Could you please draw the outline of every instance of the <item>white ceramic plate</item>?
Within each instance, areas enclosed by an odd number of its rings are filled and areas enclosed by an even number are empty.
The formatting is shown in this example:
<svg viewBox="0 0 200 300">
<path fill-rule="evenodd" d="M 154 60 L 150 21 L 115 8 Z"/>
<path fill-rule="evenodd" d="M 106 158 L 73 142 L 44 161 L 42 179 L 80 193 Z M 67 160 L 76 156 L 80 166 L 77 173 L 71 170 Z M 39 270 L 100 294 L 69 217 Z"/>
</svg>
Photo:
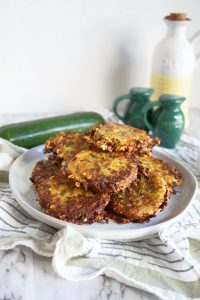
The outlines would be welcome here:
<svg viewBox="0 0 200 300">
<path fill-rule="evenodd" d="M 11 190 L 22 208 L 34 218 L 55 228 L 59 229 L 63 227 L 67 224 L 69 224 L 83 234 L 87 236 L 106 239 L 133 240 L 142 239 L 146 237 L 150 237 L 156 234 L 161 230 L 172 223 L 182 218 L 188 210 L 195 195 L 197 187 L 197 183 L 195 178 L 189 170 L 179 163 L 165 155 L 158 148 L 154 152 L 154 156 L 176 166 L 183 176 L 183 183 L 176 189 L 177 193 L 170 198 L 168 206 L 162 212 L 158 213 L 156 217 L 152 218 L 150 222 L 146 222 L 142 224 L 136 224 L 132 223 L 124 224 L 118 224 L 111 220 L 110 220 L 109 224 L 96 223 L 88 225 L 77 225 L 60 220 L 47 215 L 43 212 L 42 212 L 38 202 L 36 201 L 37 195 L 29 180 L 33 168 L 37 161 L 45 157 L 43 153 L 43 145 L 42 145 L 29 150 L 16 159 L 11 168 L 9 178 Z"/>
</svg>

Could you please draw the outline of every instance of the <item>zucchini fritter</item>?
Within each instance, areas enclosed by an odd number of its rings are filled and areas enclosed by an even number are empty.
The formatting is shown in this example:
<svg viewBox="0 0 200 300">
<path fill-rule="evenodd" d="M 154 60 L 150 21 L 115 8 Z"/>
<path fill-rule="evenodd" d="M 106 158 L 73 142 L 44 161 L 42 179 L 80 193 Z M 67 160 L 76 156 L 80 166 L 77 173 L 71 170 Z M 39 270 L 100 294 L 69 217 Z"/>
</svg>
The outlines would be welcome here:
<svg viewBox="0 0 200 300">
<path fill-rule="evenodd" d="M 124 191 L 130 184 L 132 182 L 136 179 L 137 175 L 137 164 L 130 158 L 120 153 L 108 152 L 101 152 L 97 150 L 92 149 L 88 150 L 84 150 L 77 154 L 74 159 L 67 163 L 63 162 L 63 173 L 65 174 L 75 182 L 77 186 L 81 185 L 86 189 L 90 188 L 95 191 L 100 192 L 116 193 L 120 191 Z"/>
<path fill-rule="evenodd" d="M 133 222 L 137 222 L 141 223 L 148 220 L 152 217 L 158 212 L 162 210 L 167 201 L 168 193 L 166 183 L 164 179 L 159 175 L 155 173 L 150 172 L 148 176 L 142 175 L 139 179 L 137 183 L 134 183 L 126 190 L 124 194 L 113 195 L 108 205 L 108 208 L 117 214 L 125 217 L 129 219 Z"/>
<path fill-rule="evenodd" d="M 52 170 L 50 167 L 50 161 L 44 160 L 39 163 L 40 168 L 40 172 L 38 173 L 37 167 L 33 170 L 32 181 L 37 182 L 36 189 L 38 193 L 38 199 L 41 206 L 45 211 L 48 215 L 70 222 L 77 224 L 82 224 L 91 223 L 102 220 L 106 220 L 106 216 L 104 212 L 104 209 L 110 199 L 109 195 L 105 193 L 103 194 L 98 194 L 91 191 L 87 191 L 81 188 L 78 188 L 74 186 L 73 182 L 62 175 L 59 168 L 56 169 L 54 165 L 52 165 Z M 47 167 L 49 171 L 49 175 L 48 177 L 46 171 Z M 37 175 L 40 177 L 38 181 Z"/>
<path fill-rule="evenodd" d="M 81 151 L 89 148 L 89 146 L 83 139 L 83 134 L 78 133 L 74 132 L 61 132 L 61 133 L 55 136 L 48 139 L 45 144 L 44 153 L 53 152 L 56 157 L 62 160 L 64 159 L 67 162 L 71 159 L 78 153 Z"/>
<path fill-rule="evenodd" d="M 159 143 L 159 139 L 155 138 L 153 139 L 143 130 L 138 129 L 128 125 L 123 125 L 112 123 L 107 123 L 103 125 L 98 125 L 94 126 L 90 132 L 90 135 L 85 136 L 84 139 L 87 143 L 91 144 L 102 150 L 110 151 L 110 152 L 114 151 L 119 152 L 129 152 L 133 154 L 147 154 L 151 153 L 152 147 Z"/>
<path fill-rule="evenodd" d="M 165 162 L 159 159 L 155 158 L 151 156 L 140 156 L 142 157 L 138 157 L 138 159 L 141 164 L 143 168 L 147 168 L 148 169 L 152 172 L 156 172 L 158 174 L 163 178 L 164 178 L 168 187 L 168 188 L 172 188 L 181 184 L 182 181 L 180 172 L 173 166 L 172 166 Z"/>
<path fill-rule="evenodd" d="M 44 153 L 52 152 L 48 159 L 37 162 L 35 167 L 32 173 L 31 180 L 38 193 L 38 199 L 42 209 L 48 214 L 59 219 L 78 224 L 88 224 L 100 221 L 107 222 L 109 218 L 114 220 L 118 223 L 124 224 L 130 222 L 137 222 L 142 223 L 151 219 L 155 214 L 163 209 L 174 190 L 174 187 L 182 183 L 181 175 L 176 168 L 162 161 L 151 156 L 153 146 L 159 143 L 159 139 L 153 139 L 144 131 L 128 125 L 121 125 L 113 123 L 105 123 L 107 124 L 94 126 L 90 132 L 83 134 L 72 132 L 63 132 L 47 140 L 45 144 Z"/>
<path fill-rule="evenodd" d="M 60 165 L 56 159 L 54 159 L 52 155 L 48 157 L 48 160 L 41 160 L 37 162 L 32 172 L 31 178 L 30 179 L 35 187 L 36 187 L 42 183 L 44 181 L 52 176 L 59 171 Z"/>
</svg>

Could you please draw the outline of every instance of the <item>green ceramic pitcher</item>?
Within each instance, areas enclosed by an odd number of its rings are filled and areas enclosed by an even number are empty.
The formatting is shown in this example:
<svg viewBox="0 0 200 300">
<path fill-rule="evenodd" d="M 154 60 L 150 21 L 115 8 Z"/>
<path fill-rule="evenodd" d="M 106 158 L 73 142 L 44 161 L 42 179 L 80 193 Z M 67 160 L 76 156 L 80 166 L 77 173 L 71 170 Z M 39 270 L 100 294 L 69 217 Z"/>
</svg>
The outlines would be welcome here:
<svg viewBox="0 0 200 300">
<path fill-rule="evenodd" d="M 185 98 L 181 96 L 164 94 L 160 96 L 158 101 L 147 103 L 143 109 L 144 117 L 144 121 L 148 129 L 152 131 L 154 136 L 158 136 L 161 140 L 161 146 L 168 148 L 174 148 L 179 140 L 184 129 L 185 120 L 184 115 L 180 107 L 183 102 Z M 158 109 L 153 113 L 152 118 L 152 122 L 150 123 L 147 117 L 148 111 L 154 106 L 158 106 Z"/>
<path fill-rule="evenodd" d="M 114 100 L 113 106 L 113 110 L 117 117 L 122 120 L 125 124 L 129 124 L 135 127 L 142 129 L 147 129 L 147 127 L 144 121 L 144 116 L 143 109 L 146 104 L 150 102 L 149 98 L 154 92 L 155 91 L 151 88 L 146 88 L 136 87 L 138 88 L 134 88 L 130 89 L 129 93 L 118 97 Z M 123 100 L 129 100 L 126 106 L 124 116 L 121 116 L 118 111 L 119 105 Z M 147 117 L 148 120 L 151 121 L 151 118 L 152 110 L 148 110 Z"/>
</svg>

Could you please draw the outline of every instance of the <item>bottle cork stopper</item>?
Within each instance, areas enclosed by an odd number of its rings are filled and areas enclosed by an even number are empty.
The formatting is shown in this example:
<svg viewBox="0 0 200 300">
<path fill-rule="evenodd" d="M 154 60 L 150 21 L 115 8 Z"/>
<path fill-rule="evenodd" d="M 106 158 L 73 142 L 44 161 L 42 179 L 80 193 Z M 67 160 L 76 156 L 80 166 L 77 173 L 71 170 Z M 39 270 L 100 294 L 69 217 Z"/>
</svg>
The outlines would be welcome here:
<svg viewBox="0 0 200 300">
<path fill-rule="evenodd" d="M 173 21 L 187 21 L 185 20 L 189 21 L 190 19 L 188 18 L 186 13 L 179 13 L 173 12 L 171 13 L 169 14 L 171 15 L 166 16 L 165 19 Z"/>
</svg>

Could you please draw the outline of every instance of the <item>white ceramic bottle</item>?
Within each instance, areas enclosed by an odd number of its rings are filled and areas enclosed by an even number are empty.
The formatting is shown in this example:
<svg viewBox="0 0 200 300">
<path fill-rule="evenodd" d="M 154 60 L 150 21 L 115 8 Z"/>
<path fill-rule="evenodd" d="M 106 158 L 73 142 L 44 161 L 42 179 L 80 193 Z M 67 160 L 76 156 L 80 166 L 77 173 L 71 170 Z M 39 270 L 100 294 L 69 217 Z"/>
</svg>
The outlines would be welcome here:
<svg viewBox="0 0 200 300">
<path fill-rule="evenodd" d="M 185 117 L 186 128 L 189 125 L 188 110 L 191 88 L 192 76 L 196 60 L 192 44 L 186 37 L 186 28 L 189 21 L 190 21 L 184 13 L 171 13 L 170 15 L 164 18 L 164 20 L 167 26 L 167 31 L 165 36 L 156 47 L 153 58 L 152 70 L 151 79 L 151 87 L 156 90 L 151 99 L 153 100 L 157 100 L 161 94 L 173 94 L 180 95 L 186 97 L 186 101 L 183 103 L 182 107 Z M 199 37 L 200 32 L 194 35 L 193 41 L 198 35 Z"/>
</svg>

